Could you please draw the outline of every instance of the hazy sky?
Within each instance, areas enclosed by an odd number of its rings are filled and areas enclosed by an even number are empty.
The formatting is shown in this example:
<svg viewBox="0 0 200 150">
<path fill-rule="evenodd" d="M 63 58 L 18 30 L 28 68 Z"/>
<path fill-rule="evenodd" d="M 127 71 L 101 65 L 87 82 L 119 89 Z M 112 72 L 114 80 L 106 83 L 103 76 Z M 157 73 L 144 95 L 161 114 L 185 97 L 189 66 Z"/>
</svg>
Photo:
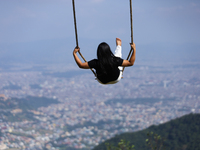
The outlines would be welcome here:
<svg viewBox="0 0 200 150">
<path fill-rule="evenodd" d="M 5 43 L 10 44 L 20 42 L 20 43 L 44 40 L 63 39 L 68 39 L 68 48 L 75 48 L 75 37 L 73 19 L 72 0 L 0 0 L 0 45 Z M 191 43 L 200 44 L 200 0 L 132 0 L 133 6 L 134 41 L 136 44 L 163 43 L 168 44 L 173 43 L 178 44 Z M 81 44 L 81 46 L 85 44 L 81 41 L 90 43 L 90 39 L 102 41 L 110 40 L 116 37 L 120 37 L 124 43 L 130 43 L 130 27 L 129 0 L 75 0 L 79 40 Z"/>
</svg>

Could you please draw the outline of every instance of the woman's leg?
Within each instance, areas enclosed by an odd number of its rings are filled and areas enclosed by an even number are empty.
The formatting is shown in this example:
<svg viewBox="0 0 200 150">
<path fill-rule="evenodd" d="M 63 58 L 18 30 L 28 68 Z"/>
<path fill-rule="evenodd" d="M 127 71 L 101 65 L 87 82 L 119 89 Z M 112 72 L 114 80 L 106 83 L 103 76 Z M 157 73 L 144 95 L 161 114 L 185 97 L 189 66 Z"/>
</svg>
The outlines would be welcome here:
<svg viewBox="0 0 200 150">
<path fill-rule="evenodd" d="M 114 55 L 117 57 L 123 58 L 122 57 L 122 47 L 119 45 L 117 45 Z M 119 66 L 121 67 L 118 67 L 121 72 L 123 68 L 124 67 Z"/>
<path fill-rule="evenodd" d="M 122 57 L 122 47 L 119 45 L 117 45 L 114 55 L 117 57 L 123 58 Z"/>
<path fill-rule="evenodd" d="M 117 45 L 114 55 L 117 57 L 123 58 L 122 57 L 122 47 L 119 45 Z M 121 80 L 122 76 L 122 73 L 123 67 L 119 66 L 118 69 L 119 67 L 120 73 L 118 79 L 115 81 L 113 82 L 116 83 Z"/>
</svg>

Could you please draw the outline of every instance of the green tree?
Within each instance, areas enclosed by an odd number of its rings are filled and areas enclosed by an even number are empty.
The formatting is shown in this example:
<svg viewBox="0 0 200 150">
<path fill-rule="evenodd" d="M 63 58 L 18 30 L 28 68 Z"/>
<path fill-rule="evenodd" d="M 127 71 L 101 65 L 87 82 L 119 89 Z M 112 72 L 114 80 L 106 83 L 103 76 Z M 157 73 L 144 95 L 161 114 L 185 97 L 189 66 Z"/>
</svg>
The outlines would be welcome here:
<svg viewBox="0 0 200 150">
<path fill-rule="evenodd" d="M 125 140 L 121 139 L 121 140 L 118 144 L 117 146 L 110 145 L 109 143 L 106 143 L 107 150 L 136 150 L 134 148 L 135 146 L 134 145 L 130 146 L 128 141 L 127 143 Z"/>
<path fill-rule="evenodd" d="M 166 140 L 159 135 L 152 132 L 149 133 L 147 133 L 148 138 L 146 140 L 146 144 L 149 145 L 147 146 L 151 148 L 151 150 L 162 150 L 163 148 L 163 142 Z"/>
</svg>

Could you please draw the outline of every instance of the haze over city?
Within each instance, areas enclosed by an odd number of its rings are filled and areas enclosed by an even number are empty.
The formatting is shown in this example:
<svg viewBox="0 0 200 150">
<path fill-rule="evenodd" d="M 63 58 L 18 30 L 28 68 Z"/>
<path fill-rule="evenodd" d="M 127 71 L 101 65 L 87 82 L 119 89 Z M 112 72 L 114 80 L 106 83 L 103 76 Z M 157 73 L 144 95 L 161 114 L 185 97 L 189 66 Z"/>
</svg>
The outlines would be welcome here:
<svg viewBox="0 0 200 150">
<path fill-rule="evenodd" d="M 69 150 L 75 148 L 85 150 L 90 150 L 102 142 L 124 132 L 133 132 L 144 129 L 152 125 L 158 125 L 190 113 L 200 113 L 200 5 L 200 0 L 173 0 L 163 1 L 155 0 L 133 1 L 133 15 L 134 41 L 137 49 L 135 66 L 126 68 L 121 81 L 113 85 L 102 85 L 98 83 L 90 70 L 80 70 L 73 58 L 72 51 L 76 45 L 72 5 L 72 0 L 36 0 L 32 1 L 22 0 L 18 1 L 12 0 L 0 1 L 0 128 L 0 149 L 14 148 L 23 149 L 39 149 L 47 148 L 52 150 L 64 146 Z M 96 57 L 96 51 L 98 44 L 104 41 L 110 45 L 111 49 L 115 49 L 115 38 L 118 37 L 122 39 L 123 58 L 126 58 L 130 49 L 130 16 L 128 0 L 75 0 L 79 44 L 82 53 L 88 61 Z"/>
<path fill-rule="evenodd" d="M 75 38 L 73 16 L 72 4 L 71 0 L 61 0 L 57 1 L 49 0 L 38 1 L 40 0 L 31 1 L 19 0 L 21 1 L 8 0 L 6 1 L 0 1 L 0 25 L 0 52 L 1 64 L 5 64 L 4 58 L 7 62 L 16 60 L 19 62 L 25 60 L 32 63 L 58 62 L 61 63 L 75 63 L 72 56 L 72 51 L 76 45 Z M 134 38 L 137 49 L 137 58 L 136 65 L 139 60 L 146 61 L 145 55 L 150 56 L 152 60 L 156 60 L 161 56 L 164 58 L 174 56 L 180 58 L 194 57 L 198 59 L 200 40 L 200 32 L 199 28 L 200 24 L 200 2 L 197 0 L 160 1 L 156 0 L 150 1 L 147 0 L 143 1 L 133 1 L 133 16 Z M 130 48 L 130 22 L 129 1 L 93 0 L 75 0 L 76 7 L 77 25 L 78 30 L 79 44 L 82 53 L 88 61 L 96 56 L 96 49 L 99 43 L 106 41 L 111 47 L 113 51 L 115 47 L 115 38 L 118 37 L 122 39 L 123 57 L 126 58 Z"/>
</svg>

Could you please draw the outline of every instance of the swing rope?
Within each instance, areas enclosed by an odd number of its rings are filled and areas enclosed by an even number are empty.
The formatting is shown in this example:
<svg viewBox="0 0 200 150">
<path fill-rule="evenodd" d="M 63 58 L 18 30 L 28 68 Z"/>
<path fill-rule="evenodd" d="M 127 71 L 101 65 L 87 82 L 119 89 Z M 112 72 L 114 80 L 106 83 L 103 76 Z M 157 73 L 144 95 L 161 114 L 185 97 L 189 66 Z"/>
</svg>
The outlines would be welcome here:
<svg viewBox="0 0 200 150">
<path fill-rule="evenodd" d="M 133 43 L 133 23 L 132 10 L 132 0 L 130 0 L 130 15 L 131 29 L 131 43 Z M 131 49 L 128 55 L 127 59 L 128 61 L 131 54 L 133 51 L 132 46 Z M 125 67 L 124 66 L 122 72 L 124 72 Z"/>
<path fill-rule="evenodd" d="M 78 35 L 77 30 L 76 19 L 75 4 L 74 0 L 72 0 L 73 8 L 74 22 L 75 31 L 76 41 L 76 45 L 77 49 L 79 47 L 78 42 Z M 132 9 L 132 0 L 130 0 L 130 15 L 131 29 L 131 43 L 133 43 L 133 24 Z M 131 59 L 130 58 L 130 56 L 133 51 L 132 46 L 128 55 L 127 60 Z M 87 62 L 85 58 L 83 56 L 80 51 L 78 51 L 80 56 L 81 56 L 84 61 Z M 95 76 L 95 77 L 97 76 L 93 69 L 90 69 L 93 73 Z M 122 72 L 124 72 L 125 67 L 124 66 Z"/>
<path fill-rule="evenodd" d="M 74 22 L 75 31 L 76 41 L 76 48 L 78 48 L 79 47 L 78 40 L 77 25 L 76 24 L 76 15 L 75 8 L 75 4 L 74 0 L 72 0 L 73 8 Z M 79 50 L 78 52 L 79 54 L 85 62 L 87 62 L 85 58 L 83 56 Z M 90 69 L 93 73 L 95 76 L 96 77 L 97 76 L 93 69 Z"/>
</svg>

